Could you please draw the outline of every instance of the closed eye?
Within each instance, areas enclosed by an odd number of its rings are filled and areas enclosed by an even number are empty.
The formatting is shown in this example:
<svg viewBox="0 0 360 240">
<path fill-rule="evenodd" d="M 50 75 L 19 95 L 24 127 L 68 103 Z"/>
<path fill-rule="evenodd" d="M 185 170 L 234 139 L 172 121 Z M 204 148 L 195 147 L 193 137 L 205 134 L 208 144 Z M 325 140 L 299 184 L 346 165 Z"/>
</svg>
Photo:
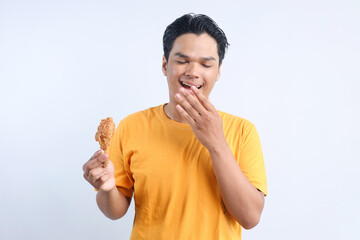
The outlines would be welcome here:
<svg viewBox="0 0 360 240">
<path fill-rule="evenodd" d="M 184 64 L 188 62 L 186 61 L 181 61 L 177 60 L 176 62 L 180 64 Z"/>
</svg>

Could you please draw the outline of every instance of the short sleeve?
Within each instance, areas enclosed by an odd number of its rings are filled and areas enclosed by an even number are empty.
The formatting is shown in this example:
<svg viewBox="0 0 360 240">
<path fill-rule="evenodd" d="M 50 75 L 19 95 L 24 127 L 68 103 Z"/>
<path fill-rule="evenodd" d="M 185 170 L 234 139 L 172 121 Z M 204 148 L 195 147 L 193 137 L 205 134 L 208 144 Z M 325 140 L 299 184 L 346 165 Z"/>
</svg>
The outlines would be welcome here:
<svg viewBox="0 0 360 240">
<path fill-rule="evenodd" d="M 113 164 L 115 169 L 114 174 L 115 179 L 117 188 L 127 197 L 132 197 L 134 192 L 133 188 L 134 182 L 131 174 L 129 170 L 130 169 L 129 165 L 129 161 L 126 160 L 124 156 L 124 151 L 123 147 L 124 139 L 124 128 L 122 122 L 120 122 L 116 130 L 113 138 L 112 138 L 109 150 L 109 157 Z"/>
<path fill-rule="evenodd" d="M 259 136 L 257 131 L 255 127 L 251 122 L 247 122 L 247 123 L 243 125 L 240 151 L 237 158 L 240 167 L 243 172 L 251 183 L 258 189 L 266 195 L 267 195 L 267 184 L 265 168 L 264 159 Z"/>
</svg>

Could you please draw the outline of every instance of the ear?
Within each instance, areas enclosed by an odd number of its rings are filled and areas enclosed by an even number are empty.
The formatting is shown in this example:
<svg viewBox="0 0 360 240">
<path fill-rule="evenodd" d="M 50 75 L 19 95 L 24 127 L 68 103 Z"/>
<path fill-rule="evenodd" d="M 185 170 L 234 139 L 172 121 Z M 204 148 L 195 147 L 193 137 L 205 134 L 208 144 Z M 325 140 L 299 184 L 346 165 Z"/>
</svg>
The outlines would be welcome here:
<svg viewBox="0 0 360 240">
<path fill-rule="evenodd" d="M 218 69 L 218 72 L 216 80 L 217 82 L 219 80 L 221 73 L 221 68 L 222 64 L 221 63 Z"/>
<path fill-rule="evenodd" d="M 163 55 L 162 65 L 162 69 L 164 76 L 167 76 L 167 62 L 165 56 Z"/>
</svg>

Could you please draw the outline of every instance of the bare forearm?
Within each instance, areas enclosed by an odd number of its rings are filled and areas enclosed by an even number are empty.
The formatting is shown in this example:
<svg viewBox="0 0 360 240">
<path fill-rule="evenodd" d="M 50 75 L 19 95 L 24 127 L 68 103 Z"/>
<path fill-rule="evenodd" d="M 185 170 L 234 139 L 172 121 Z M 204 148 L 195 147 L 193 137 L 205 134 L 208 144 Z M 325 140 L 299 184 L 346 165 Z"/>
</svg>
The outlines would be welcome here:
<svg viewBox="0 0 360 240">
<path fill-rule="evenodd" d="M 118 219 L 125 215 L 128 209 L 130 202 L 116 187 L 111 190 L 107 192 L 99 190 L 96 197 L 98 207 L 104 214 L 104 215 L 113 220 Z"/>
<path fill-rule="evenodd" d="M 192 85 L 191 91 L 181 88 L 179 93 L 175 94 L 177 103 L 176 108 L 180 116 L 188 122 L 197 138 L 209 151 L 222 198 L 227 209 L 230 213 L 243 227 L 248 229 L 254 227 L 259 221 L 264 204 L 264 197 L 248 180 L 240 168 L 230 149 L 225 139 L 223 128 L 223 121 L 218 112 L 210 102 L 207 96 L 203 95 L 201 91 Z"/>
<path fill-rule="evenodd" d="M 228 211 L 244 228 L 249 229 L 257 225 L 259 221 L 264 205 L 264 195 L 255 188 L 249 181 L 240 168 L 227 143 L 225 143 L 211 150 L 209 150 L 211 157 L 215 174 L 217 179 L 223 201 Z"/>
</svg>

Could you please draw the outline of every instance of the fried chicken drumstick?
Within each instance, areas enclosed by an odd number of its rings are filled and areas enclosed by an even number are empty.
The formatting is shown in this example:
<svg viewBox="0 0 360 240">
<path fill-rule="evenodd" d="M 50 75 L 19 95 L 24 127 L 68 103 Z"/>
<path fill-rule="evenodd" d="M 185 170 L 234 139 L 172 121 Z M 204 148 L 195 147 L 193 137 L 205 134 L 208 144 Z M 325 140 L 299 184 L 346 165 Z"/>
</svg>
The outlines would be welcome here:
<svg viewBox="0 0 360 240">
<path fill-rule="evenodd" d="M 109 150 L 110 142 L 114 134 L 115 130 L 115 125 L 112 118 L 110 117 L 109 117 L 105 119 L 102 119 L 95 136 L 95 140 L 99 142 L 101 150 L 102 149 L 108 156 L 109 154 Z M 106 167 L 108 163 L 107 160 L 104 164 L 104 167 Z"/>
</svg>

